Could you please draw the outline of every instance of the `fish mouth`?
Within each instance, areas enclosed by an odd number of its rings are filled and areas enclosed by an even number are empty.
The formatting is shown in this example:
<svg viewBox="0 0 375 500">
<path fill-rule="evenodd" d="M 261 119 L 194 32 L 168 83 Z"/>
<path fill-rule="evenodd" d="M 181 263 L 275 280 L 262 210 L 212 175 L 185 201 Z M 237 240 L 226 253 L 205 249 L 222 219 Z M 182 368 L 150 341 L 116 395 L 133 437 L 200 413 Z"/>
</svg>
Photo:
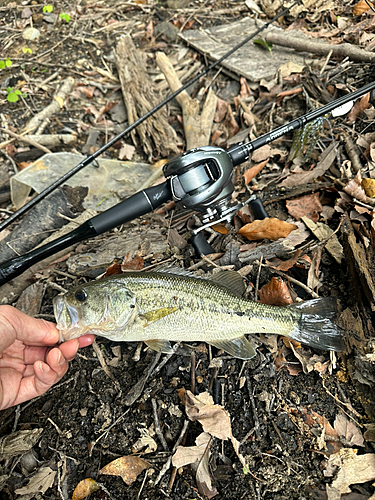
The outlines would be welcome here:
<svg viewBox="0 0 375 500">
<path fill-rule="evenodd" d="M 79 317 L 77 309 L 67 304 L 63 296 L 58 296 L 53 299 L 53 303 L 54 313 L 56 320 L 57 324 L 56 326 L 59 331 L 59 342 L 62 342 L 79 337 L 79 336 L 83 335 L 82 328 L 78 325 Z"/>
</svg>

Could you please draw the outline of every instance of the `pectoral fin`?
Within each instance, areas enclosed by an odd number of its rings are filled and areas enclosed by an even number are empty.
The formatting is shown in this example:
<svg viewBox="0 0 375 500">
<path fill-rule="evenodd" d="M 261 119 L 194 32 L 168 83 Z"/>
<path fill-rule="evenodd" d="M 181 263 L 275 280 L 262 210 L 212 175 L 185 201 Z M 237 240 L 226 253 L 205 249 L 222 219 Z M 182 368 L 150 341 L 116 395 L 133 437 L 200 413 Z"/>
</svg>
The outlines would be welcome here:
<svg viewBox="0 0 375 500">
<path fill-rule="evenodd" d="M 161 352 L 167 354 L 171 354 L 174 352 L 169 341 L 156 339 L 154 339 L 150 340 L 144 341 L 148 347 L 158 352 Z"/>
<path fill-rule="evenodd" d="M 178 310 L 178 307 L 165 307 L 167 308 L 162 308 L 150 311 L 148 311 L 144 313 L 139 315 L 140 318 L 145 320 L 145 325 L 143 326 L 147 327 L 149 324 L 159 320 L 164 317 Z"/>
<path fill-rule="evenodd" d="M 247 340 L 244 336 L 238 338 L 230 340 L 210 341 L 208 343 L 226 352 L 234 357 L 245 360 L 249 360 L 256 356 L 256 351 L 252 343 Z"/>
</svg>

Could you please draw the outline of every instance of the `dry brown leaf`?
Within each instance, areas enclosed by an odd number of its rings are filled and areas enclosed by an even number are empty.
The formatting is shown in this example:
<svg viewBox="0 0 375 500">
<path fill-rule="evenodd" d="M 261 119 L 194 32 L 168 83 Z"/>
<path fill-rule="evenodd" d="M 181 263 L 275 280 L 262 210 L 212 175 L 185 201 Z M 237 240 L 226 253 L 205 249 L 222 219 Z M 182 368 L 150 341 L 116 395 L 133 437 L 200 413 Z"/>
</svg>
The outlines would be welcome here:
<svg viewBox="0 0 375 500">
<path fill-rule="evenodd" d="M 252 92 L 248 84 L 246 79 L 243 77 L 241 77 L 240 80 L 241 89 L 240 90 L 240 97 L 243 98 L 249 97 L 252 96 Z"/>
<path fill-rule="evenodd" d="M 363 111 L 369 107 L 369 103 L 370 93 L 367 93 L 360 99 L 356 101 L 349 114 L 347 119 L 351 122 L 355 122 L 358 117 L 359 114 Z"/>
<path fill-rule="evenodd" d="M 363 179 L 362 180 L 362 187 L 364 188 L 366 195 L 370 197 L 371 198 L 375 198 L 375 179 L 365 178 Z"/>
<path fill-rule="evenodd" d="M 270 305 L 284 306 L 294 303 L 291 297 L 287 286 L 285 282 L 279 277 L 272 277 L 271 281 L 262 287 L 259 291 L 259 296 L 260 302 Z"/>
<path fill-rule="evenodd" d="M 121 477 L 127 485 L 131 485 L 137 478 L 140 473 L 145 469 L 149 468 L 151 464 L 137 456 L 123 456 L 111 462 L 104 467 L 99 471 L 99 474 L 119 476 Z"/>
<path fill-rule="evenodd" d="M 262 220 L 255 220 L 254 222 L 247 224 L 240 229 L 238 233 L 246 237 L 250 241 L 254 241 L 264 239 L 269 239 L 275 241 L 281 238 L 287 237 L 292 231 L 298 228 L 295 224 L 291 224 L 281 220 L 274 218 L 266 218 Z"/>
<path fill-rule="evenodd" d="M 366 202 L 366 194 L 362 186 L 362 180 L 360 171 L 358 171 L 358 172 L 354 178 L 349 181 L 347 185 L 343 188 L 346 193 L 362 202 Z"/>
<path fill-rule="evenodd" d="M 357 450 L 342 448 L 339 453 L 330 456 L 328 462 L 326 471 L 324 471 L 324 475 L 328 476 L 332 476 L 337 473 L 336 478 L 333 481 L 331 486 L 339 490 L 341 494 L 350 493 L 351 491 L 349 487 L 352 484 L 358 484 L 370 481 L 374 481 L 375 477 L 375 454 L 369 453 L 357 456 Z M 339 467 L 339 471 L 337 472 L 337 467 Z"/>
<path fill-rule="evenodd" d="M 219 224 L 219 223 L 211 226 L 212 229 L 217 232 L 224 235 L 228 234 L 228 230 L 223 224 Z"/>
<path fill-rule="evenodd" d="M 276 258 L 274 258 L 268 261 L 268 259 L 266 262 L 270 267 L 276 270 L 283 271 L 283 272 L 287 271 L 294 266 L 297 262 L 301 253 L 301 250 L 297 249 L 293 257 L 289 259 L 284 261 L 280 259 Z"/>
<path fill-rule="evenodd" d="M 319 199 L 319 193 L 312 193 L 314 194 L 304 196 L 291 200 L 286 200 L 286 207 L 288 211 L 291 216 L 298 220 L 303 216 L 305 216 L 309 218 L 315 222 L 317 222 L 319 218 L 319 214 L 322 210 L 322 206 Z"/>
<path fill-rule="evenodd" d="M 223 100 L 219 98 L 217 98 L 217 102 L 216 109 L 214 116 L 214 122 L 216 123 L 220 123 L 225 117 L 227 112 L 228 106 L 228 104 Z"/>
<path fill-rule="evenodd" d="M 80 500 L 86 497 L 100 488 L 98 484 L 94 479 L 90 478 L 86 478 L 78 483 L 78 484 L 74 490 L 72 496 L 72 500 Z"/>
<path fill-rule="evenodd" d="M 267 159 L 253 166 L 244 172 L 244 176 L 245 184 L 249 184 L 252 179 L 263 169 L 263 167 L 267 165 L 269 158 L 267 158 Z"/>
<path fill-rule="evenodd" d="M 113 263 L 107 268 L 103 276 L 104 277 L 105 277 L 122 273 L 121 266 L 121 265 L 118 259 L 114 259 Z"/>
<path fill-rule="evenodd" d="M 352 15 L 359 16 L 366 12 L 370 9 L 370 5 L 373 5 L 370 1 L 369 4 L 364 0 L 362 0 L 353 6 L 352 13 L 354 14 Z"/>
<path fill-rule="evenodd" d="M 190 420 L 200 422 L 204 431 L 219 439 L 226 440 L 232 436 L 231 424 L 229 414 L 222 406 L 214 404 L 213 398 L 212 398 L 207 391 L 196 396 L 191 392 L 187 390 L 186 395 L 186 413 Z"/>
<path fill-rule="evenodd" d="M 144 260 L 142 256 L 138 255 L 137 255 L 133 258 L 131 258 L 131 253 L 129 252 L 124 258 L 124 259 L 121 265 L 121 272 L 123 272 L 127 270 L 142 270 L 144 266 Z"/>
<path fill-rule="evenodd" d="M 210 448 L 212 442 L 212 438 L 210 434 L 203 432 L 196 439 L 196 446 L 186 447 L 182 446 L 178 446 L 176 451 L 172 458 L 172 466 L 179 468 L 191 463 L 196 470 L 196 479 L 199 492 L 207 498 L 213 498 L 218 493 L 212 479 L 209 466 Z"/>
<path fill-rule="evenodd" d="M 342 440 L 344 445 L 349 446 L 364 446 L 364 439 L 360 430 L 357 426 L 346 417 L 343 413 L 339 413 L 336 417 L 334 424 L 334 428 L 337 432 Z"/>
</svg>

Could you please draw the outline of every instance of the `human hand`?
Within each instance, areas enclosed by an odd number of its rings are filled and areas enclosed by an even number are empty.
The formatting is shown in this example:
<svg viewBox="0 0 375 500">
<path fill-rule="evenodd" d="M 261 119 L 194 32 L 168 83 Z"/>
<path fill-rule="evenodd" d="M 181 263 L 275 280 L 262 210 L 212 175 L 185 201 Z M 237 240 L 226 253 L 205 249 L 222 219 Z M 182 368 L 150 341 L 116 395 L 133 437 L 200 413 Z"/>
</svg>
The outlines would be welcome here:
<svg viewBox="0 0 375 500">
<path fill-rule="evenodd" d="M 58 345 L 59 333 L 55 324 L 44 320 L 31 317 L 10 306 L 0 306 L 0 410 L 16 405 L 43 394 L 53 385 L 61 379 L 68 369 L 68 362 L 74 358 L 79 347 L 83 347 L 91 344 L 96 336 L 89 334 Z"/>
</svg>

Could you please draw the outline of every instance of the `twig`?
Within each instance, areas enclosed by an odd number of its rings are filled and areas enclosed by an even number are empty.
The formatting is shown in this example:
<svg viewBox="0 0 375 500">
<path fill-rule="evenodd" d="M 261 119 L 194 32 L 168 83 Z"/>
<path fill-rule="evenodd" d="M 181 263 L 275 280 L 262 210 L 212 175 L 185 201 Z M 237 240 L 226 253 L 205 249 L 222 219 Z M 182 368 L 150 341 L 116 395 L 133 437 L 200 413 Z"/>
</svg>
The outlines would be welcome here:
<svg viewBox="0 0 375 500">
<path fill-rule="evenodd" d="M 256 285 L 254 293 L 254 300 L 257 301 L 258 299 L 258 291 L 259 287 L 260 275 L 263 259 L 263 255 L 261 255 L 259 261 L 259 266 L 257 275 L 256 280 Z"/>
<path fill-rule="evenodd" d="M 122 420 L 127 414 L 130 410 L 130 408 L 129 408 L 114 422 L 93 442 L 92 442 L 90 446 L 89 453 L 90 457 L 92 456 L 93 450 L 96 445 L 104 436 L 108 434 L 110 430 Z"/>
<path fill-rule="evenodd" d="M 8 129 L 0 128 L 1 131 L 20 141 L 21 141 L 25 142 L 46 153 L 51 153 L 53 152 L 46 147 L 24 136 L 19 135 Z M 1 143 L 0 148 L 2 145 Z"/>
<path fill-rule="evenodd" d="M 281 276 L 293 283 L 297 285 L 307 292 L 314 298 L 319 298 L 319 295 L 315 292 L 309 287 L 308 286 L 292 277 L 281 271 L 279 271 L 266 264 L 263 264 L 264 266 L 269 267 L 276 273 Z"/>
<path fill-rule="evenodd" d="M 247 383 L 248 393 L 251 405 L 254 423 L 254 431 L 260 438 L 261 436 L 261 432 L 259 431 L 260 425 L 259 419 L 258 418 L 257 411 L 254 399 L 253 390 L 249 374 L 246 374 L 246 379 Z"/>
<path fill-rule="evenodd" d="M 185 419 L 184 424 L 179 437 L 174 446 L 172 452 L 172 454 L 176 451 L 177 447 L 181 444 L 185 436 L 187 429 L 189 425 L 190 421 Z M 169 457 L 167 461 L 162 468 L 154 484 L 157 485 L 161 480 L 170 467 L 172 462 L 172 457 L 173 456 Z"/>
<path fill-rule="evenodd" d="M 120 392 L 121 390 L 119 382 L 117 381 L 109 369 L 107 365 L 102 352 L 95 339 L 92 345 L 95 352 L 102 368 L 106 374 L 113 382 L 116 388 L 117 392 Z"/>
<path fill-rule="evenodd" d="M 168 445 L 165 439 L 161 429 L 158 417 L 157 408 L 157 404 L 156 400 L 152 397 L 151 401 L 153 409 L 154 420 L 155 430 L 158 437 L 164 449 L 164 451 L 169 451 Z"/>
<path fill-rule="evenodd" d="M 191 355 L 191 368 L 190 372 L 191 378 L 191 391 L 194 395 L 195 394 L 196 380 L 195 374 L 196 366 L 196 358 L 194 350 L 192 350 Z"/>
</svg>

